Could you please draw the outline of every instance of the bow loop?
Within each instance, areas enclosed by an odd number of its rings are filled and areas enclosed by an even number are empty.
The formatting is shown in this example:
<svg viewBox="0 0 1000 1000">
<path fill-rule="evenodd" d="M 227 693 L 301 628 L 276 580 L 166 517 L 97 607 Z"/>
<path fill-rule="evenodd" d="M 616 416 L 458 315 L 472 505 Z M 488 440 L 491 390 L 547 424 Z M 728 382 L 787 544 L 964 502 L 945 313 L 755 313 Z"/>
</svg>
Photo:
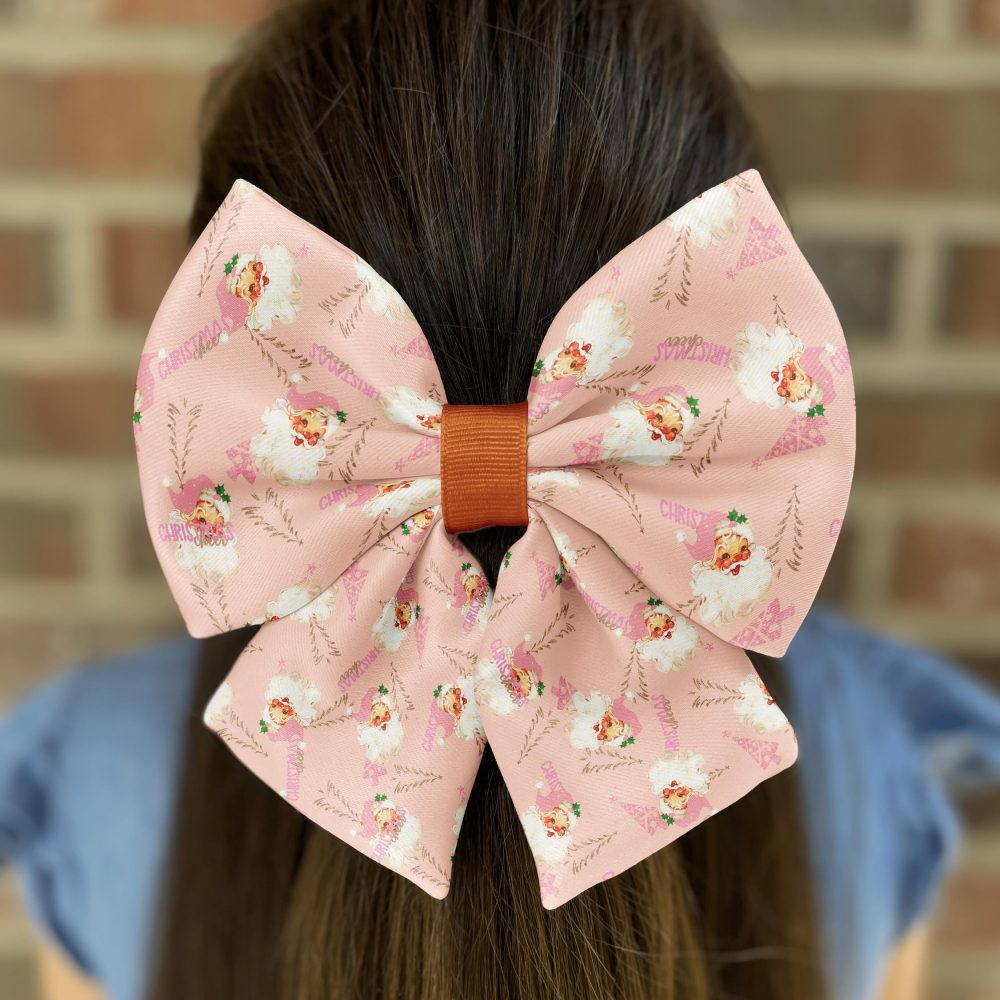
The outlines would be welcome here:
<svg viewBox="0 0 1000 1000">
<path fill-rule="evenodd" d="M 206 710 L 206 721 L 256 774 L 321 826 L 440 897 L 445 894 L 462 814 L 485 742 L 490 741 L 534 853 L 544 905 L 552 907 L 647 856 L 795 760 L 795 735 L 743 651 L 783 654 L 815 597 L 838 536 L 849 493 L 854 451 L 854 399 L 849 358 L 835 314 L 755 171 L 705 191 L 621 252 L 566 301 L 542 342 L 527 392 L 527 530 L 503 559 L 494 595 L 481 566 L 443 522 L 441 464 L 444 389 L 427 341 L 401 296 L 364 261 L 245 182 L 237 183 L 185 260 L 158 311 L 140 362 L 132 417 L 146 514 L 155 549 L 190 632 L 199 635 L 262 624 Z M 461 469 L 477 476 L 476 520 L 488 520 L 498 447 L 477 465 L 475 438 L 494 439 L 486 407 L 465 424 Z M 524 414 L 518 419 L 518 463 L 524 460 Z"/>
</svg>

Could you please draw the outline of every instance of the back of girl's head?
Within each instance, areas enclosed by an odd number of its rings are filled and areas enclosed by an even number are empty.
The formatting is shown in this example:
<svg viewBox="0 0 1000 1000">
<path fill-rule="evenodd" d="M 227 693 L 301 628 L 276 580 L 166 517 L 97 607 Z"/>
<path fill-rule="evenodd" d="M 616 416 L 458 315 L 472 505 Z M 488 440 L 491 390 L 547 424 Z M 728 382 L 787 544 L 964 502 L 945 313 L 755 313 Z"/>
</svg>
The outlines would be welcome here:
<svg viewBox="0 0 1000 1000">
<path fill-rule="evenodd" d="M 403 295 L 431 344 L 449 403 L 510 403 L 522 401 L 545 329 L 566 298 L 612 256 L 699 192 L 759 162 L 741 102 L 708 31 L 685 4 L 671 0 L 549 0 L 542 2 L 315 0 L 288 8 L 249 36 L 238 59 L 212 82 L 206 107 L 200 184 L 191 222 L 193 236 L 202 230 L 236 178 L 247 179 L 364 258 Z M 733 991 L 744 997 L 814 997 L 820 994 L 793 777 L 780 776 L 650 859 L 550 912 L 542 909 L 532 855 L 488 749 L 465 815 L 449 898 L 440 902 L 311 825 L 230 757 L 220 740 L 193 722 L 167 879 L 153 997 L 398 998 L 710 997 Z M 249 636 L 245 632 L 205 642 L 193 717 Z M 462 537 L 491 578 L 520 529 L 492 528 Z"/>
</svg>

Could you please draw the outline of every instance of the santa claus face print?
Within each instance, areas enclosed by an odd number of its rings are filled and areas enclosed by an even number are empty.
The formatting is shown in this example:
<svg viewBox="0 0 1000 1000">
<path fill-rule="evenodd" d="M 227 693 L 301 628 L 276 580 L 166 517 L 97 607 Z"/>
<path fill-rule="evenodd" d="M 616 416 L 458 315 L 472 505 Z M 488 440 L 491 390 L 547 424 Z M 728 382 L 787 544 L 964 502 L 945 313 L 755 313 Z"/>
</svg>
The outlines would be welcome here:
<svg viewBox="0 0 1000 1000">
<path fill-rule="evenodd" d="M 586 356 L 592 348 L 591 343 L 582 344 L 578 341 L 574 340 L 559 350 L 552 364 L 550 371 L 550 378 L 554 381 L 572 375 L 578 375 L 586 370 L 587 360 Z"/>
<path fill-rule="evenodd" d="M 559 805 L 540 815 L 541 822 L 546 831 L 548 837 L 564 837 L 569 831 L 571 827 L 570 810 L 566 805 Z"/>
<path fill-rule="evenodd" d="M 270 282 L 269 276 L 264 273 L 264 263 L 259 260 L 252 259 L 247 261 L 239 272 L 233 285 L 233 294 L 247 302 L 251 309 L 255 307 L 266 287 Z"/>
<path fill-rule="evenodd" d="M 811 398 L 815 391 L 815 384 L 812 378 L 805 373 L 799 363 L 800 353 L 796 352 L 778 369 L 771 371 L 771 378 L 776 384 L 777 395 L 791 403 L 795 403 Z"/>
<path fill-rule="evenodd" d="M 391 805 L 380 805 L 373 810 L 373 817 L 379 838 L 387 838 L 392 836 L 396 831 L 399 825 L 399 815 L 395 807 Z"/>
<path fill-rule="evenodd" d="M 218 534 L 226 523 L 226 519 L 215 502 L 203 495 L 195 504 L 191 512 L 182 514 L 184 520 L 194 525 L 203 533 L 210 535 Z"/>
<path fill-rule="evenodd" d="M 668 398 L 661 398 L 648 407 L 640 406 L 640 411 L 650 428 L 651 439 L 655 441 L 662 440 L 673 442 L 684 430 L 684 420 L 679 406 Z"/>
<path fill-rule="evenodd" d="M 715 538 L 715 550 L 711 565 L 714 570 L 734 576 L 739 575 L 742 563 L 746 562 L 751 556 L 749 541 L 743 536 L 734 531 L 726 531 Z"/>
<path fill-rule="evenodd" d="M 328 426 L 330 414 L 324 409 L 311 409 L 295 410 L 289 409 L 288 414 L 293 436 L 293 443 L 297 446 L 303 445 L 314 447 L 322 440 L 326 433 Z"/>
<path fill-rule="evenodd" d="M 440 700 L 441 708 L 457 723 L 461 721 L 462 715 L 468 703 L 468 699 L 457 685 L 444 689 L 441 695 Z"/>
<path fill-rule="evenodd" d="M 688 787 L 680 784 L 674 779 L 670 784 L 663 789 L 661 795 L 663 804 L 667 811 L 674 814 L 683 814 L 686 810 L 693 791 Z"/>
<path fill-rule="evenodd" d="M 276 728 L 280 728 L 293 719 L 298 719 L 297 713 L 287 697 L 283 698 L 272 698 L 268 706 L 268 715 L 271 722 Z"/>
<path fill-rule="evenodd" d="M 645 618 L 648 639 L 672 638 L 676 623 L 666 611 L 655 610 L 648 614 Z"/>
<path fill-rule="evenodd" d="M 594 727 L 597 741 L 601 743 L 608 743 L 617 741 L 625 737 L 629 728 L 625 722 L 614 715 L 610 709 L 604 712 L 599 721 Z"/>
<path fill-rule="evenodd" d="M 408 601 L 401 603 L 396 603 L 394 613 L 395 627 L 405 631 L 409 626 L 414 616 L 414 607 L 413 602 Z"/>
<path fill-rule="evenodd" d="M 383 700 L 373 700 L 370 711 L 369 724 L 372 728 L 376 728 L 385 731 L 392 719 L 392 713 L 388 705 Z"/>
</svg>

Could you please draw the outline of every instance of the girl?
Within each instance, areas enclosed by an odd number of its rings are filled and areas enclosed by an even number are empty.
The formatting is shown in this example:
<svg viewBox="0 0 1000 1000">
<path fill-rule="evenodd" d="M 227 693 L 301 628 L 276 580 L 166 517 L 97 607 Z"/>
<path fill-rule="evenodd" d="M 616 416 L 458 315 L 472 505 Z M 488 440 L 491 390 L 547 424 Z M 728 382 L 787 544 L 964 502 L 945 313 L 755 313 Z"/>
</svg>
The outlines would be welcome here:
<svg viewBox="0 0 1000 1000">
<path fill-rule="evenodd" d="M 33 911 L 72 960 L 116 1000 L 388 998 L 764 998 L 865 1000 L 884 989 L 915 997 L 910 970 L 924 919 L 954 842 L 954 814 L 924 764 L 930 741 L 950 729 L 994 732 L 993 753 L 1000 709 L 936 659 L 863 635 L 835 617 L 814 610 L 782 663 L 754 661 L 801 735 L 800 763 L 649 859 L 550 912 L 542 910 L 529 845 L 488 747 L 464 818 L 450 895 L 442 903 L 312 825 L 248 772 L 201 723 L 202 711 L 254 629 L 201 641 L 181 640 L 62 677 L 14 712 L 0 741 L 0 844 L 19 866 Z M 691 10 L 678 0 L 553 0 L 544 3 L 308 0 L 254 29 L 237 59 L 213 82 L 207 102 L 191 234 L 200 233 L 236 178 L 243 177 L 368 260 L 421 319 L 452 403 L 513 403 L 522 400 L 546 325 L 564 300 L 604 262 L 698 193 L 762 161 L 743 107 L 714 41 Z M 463 537 L 492 583 L 517 530 L 489 528 Z M 300 711 L 275 691 L 275 712 Z"/>
</svg>

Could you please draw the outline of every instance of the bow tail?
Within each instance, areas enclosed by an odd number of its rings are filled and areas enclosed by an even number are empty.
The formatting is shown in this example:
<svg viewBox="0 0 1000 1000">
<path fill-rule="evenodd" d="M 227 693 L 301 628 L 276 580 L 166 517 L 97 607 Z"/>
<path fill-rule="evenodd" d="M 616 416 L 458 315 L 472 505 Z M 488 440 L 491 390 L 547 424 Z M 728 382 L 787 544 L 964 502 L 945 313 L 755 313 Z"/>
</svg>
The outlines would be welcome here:
<svg viewBox="0 0 1000 1000">
<path fill-rule="evenodd" d="M 412 880 L 431 895 L 441 899 L 449 890 L 452 857 L 467 796 L 474 779 L 485 742 L 472 691 L 471 671 L 481 636 L 481 629 L 468 630 L 441 578 L 450 564 L 470 563 L 471 557 L 447 535 L 439 518 L 417 535 L 397 528 L 353 564 L 330 589 L 290 616 L 265 623 L 237 661 L 205 711 L 205 723 L 217 732 L 246 766 L 311 820 L 371 858 Z"/>
<path fill-rule="evenodd" d="M 609 550 L 598 536 L 548 507 L 537 506 L 525 534 L 512 549 L 509 567 L 500 576 L 479 670 L 477 693 L 486 733 L 516 807 L 536 862 L 544 906 L 554 908 L 591 886 L 634 865 L 792 763 L 797 753 L 794 734 L 742 650 L 721 641 L 697 624 L 663 606 Z"/>
</svg>

